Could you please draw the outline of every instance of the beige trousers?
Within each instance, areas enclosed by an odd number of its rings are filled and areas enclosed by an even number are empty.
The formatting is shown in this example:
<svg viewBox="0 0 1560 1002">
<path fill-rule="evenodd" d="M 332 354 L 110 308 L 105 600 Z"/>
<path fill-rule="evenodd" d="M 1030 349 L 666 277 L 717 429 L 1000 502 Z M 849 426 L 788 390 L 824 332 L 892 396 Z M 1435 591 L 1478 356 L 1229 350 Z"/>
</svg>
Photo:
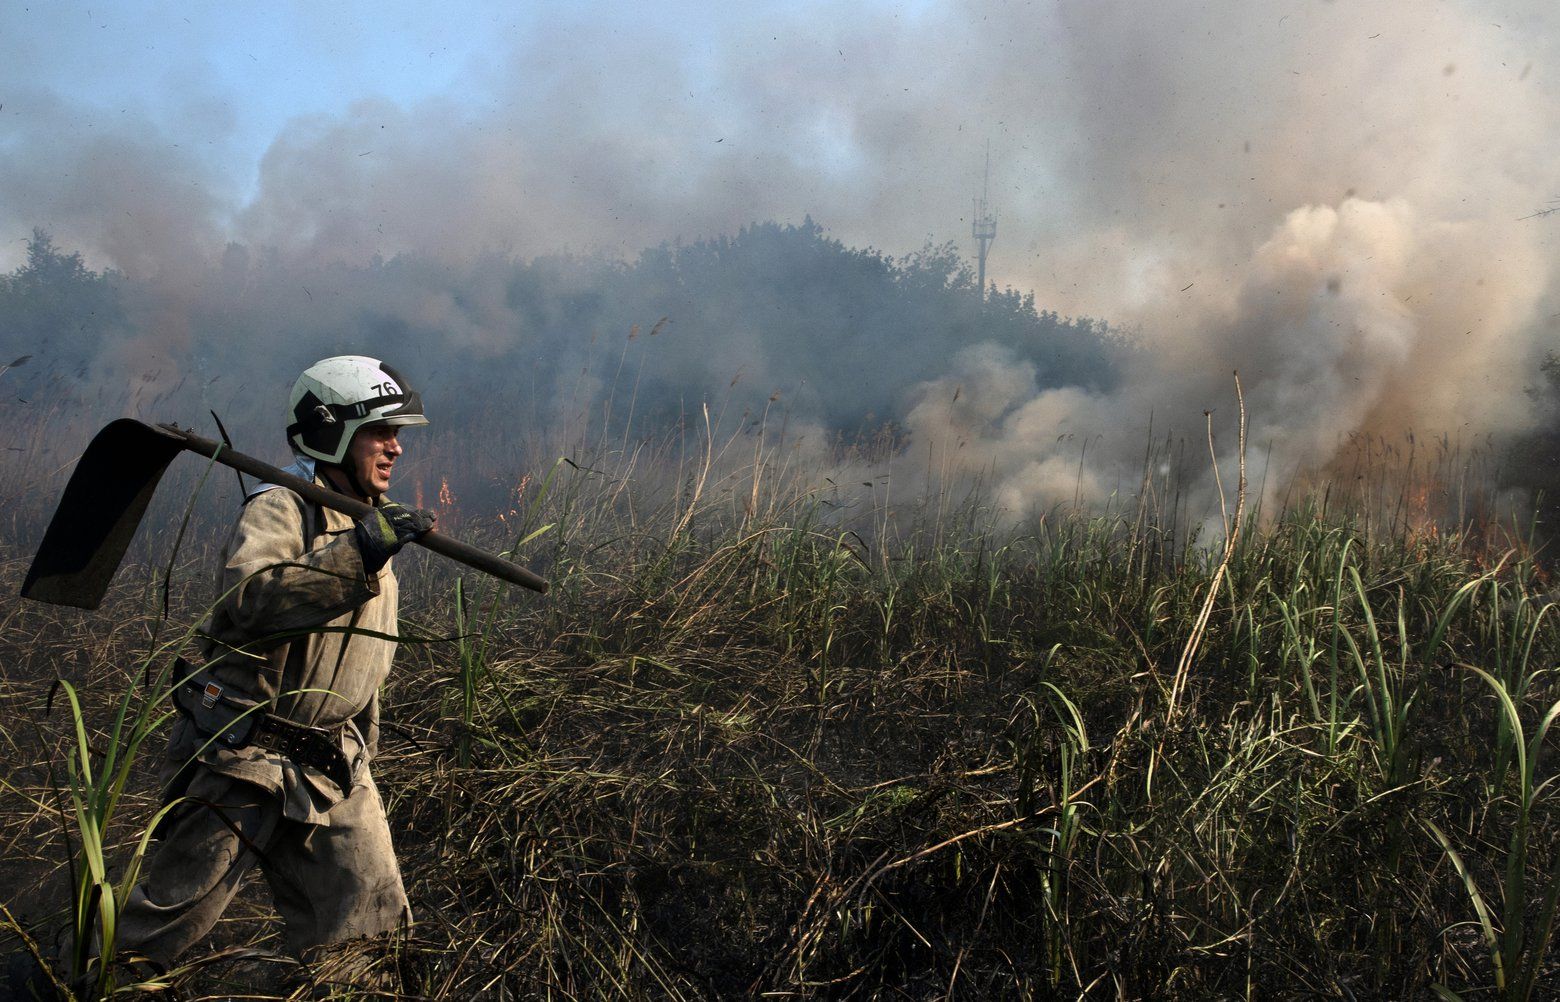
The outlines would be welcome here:
<svg viewBox="0 0 1560 1002">
<path fill-rule="evenodd" d="M 234 896 L 247 870 L 258 864 L 271 889 L 275 906 L 285 919 L 288 946 L 301 956 L 312 947 L 392 930 L 412 920 L 379 794 L 366 770 L 351 795 L 329 810 L 329 825 L 311 825 L 283 818 L 281 802 L 259 787 L 198 767 L 182 803 L 166 827 L 146 874 L 132 893 L 121 917 L 117 948 L 138 952 L 167 967 L 209 932 Z"/>
</svg>

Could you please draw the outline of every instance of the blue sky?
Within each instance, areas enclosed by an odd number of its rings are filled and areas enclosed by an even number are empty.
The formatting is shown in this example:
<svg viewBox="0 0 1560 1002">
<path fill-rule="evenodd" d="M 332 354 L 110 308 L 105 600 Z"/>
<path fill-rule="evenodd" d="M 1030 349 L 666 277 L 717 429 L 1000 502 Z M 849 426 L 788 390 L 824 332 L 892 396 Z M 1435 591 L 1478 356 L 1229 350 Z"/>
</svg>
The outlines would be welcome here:
<svg viewBox="0 0 1560 1002">
<path fill-rule="evenodd" d="M 287 122 L 300 116 L 342 113 L 356 101 L 375 97 L 406 107 L 436 96 L 478 107 L 534 45 L 564 56 L 574 48 L 582 75 L 593 76 L 601 69 L 590 62 L 603 48 L 631 50 L 636 38 L 674 57 L 680 68 L 696 77 L 731 54 L 716 51 L 730 24 L 767 17 L 789 45 L 798 30 L 816 30 L 820 46 L 836 26 L 853 20 L 839 5 L 792 3 L 745 5 L 740 17 L 716 5 L 695 3 L 613 4 L 334 2 L 329 4 L 92 2 L 18 3 L 8 0 L 0 9 L 0 31 L 9 57 L 0 79 L 10 91 L 46 90 L 94 113 L 141 112 L 173 132 L 196 126 L 203 140 L 227 143 L 232 164 L 256 162 Z M 856 10 L 879 9 L 889 19 L 913 20 L 933 3 L 860 4 Z"/>
<path fill-rule="evenodd" d="M 203 141 L 220 144 L 231 170 L 241 176 L 244 163 L 252 168 L 286 122 L 301 115 L 342 113 L 354 100 L 377 96 L 402 104 L 459 91 L 504 62 L 515 39 L 530 31 L 537 10 L 514 4 L 339 3 L 317 4 L 71 2 L 7 4 L 1 17 L 9 68 L 1 71 L 7 90 L 45 89 L 81 106 L 84 113 L 106 115 L 125 109 L 145 115 L 172 132 L 195 131 Z"/>
<path fill-rule="evenodd" d="M 1284 471 L 1318 467 L 1342 437 L 1412 427 L 1504 432 L 1534 421 L 1527 398 L 1483 389 L 1523 384 L 1553 342 L 1560 302 L 1560 217 L 1532 218 L 1560 196 L 1560 9 L 1553 0 L 811 0 L 807 3 L 175 4 L 0 3 L 0 269 L 14 268 L 35 225 L 97 267 L 115 267 L 167 293 L 170 315 L 234 242 L 302 269 L 405 253 L 460 264 L 497 252 L 522 258 L 571 250 L 632 257 L 647 245 L 731 234 L 749 222 L 814 220 L 840 241 L 900 255 L 949 240 L 971 252 L 969 211 L 990 142 L 992 201 L 1000 219 L 987 276 L 1062 314 L 1101 318 L 1140 337 L 1145 350 L 1125 392 L 1106 399 L 1079 390 L 992 402 L 968 435 L 1023 495 L 1059 470 L 1071 497 L 1078 457 L 1049 455 L 1056 426 L 1129 428 L 1121 461 L 1137 464 L 1148 417 L 1226 402 L 1231 367 L 1248 377 L 1256 440 L 1281 444 L 1272 460 Z M 971 355 L 938 400 L 1001 362 Z M 436 317 L 450 305 L 434 290 L 416 313 Z"/>
<path fill-rule="evenodd" d="M 1500 211 L 1555 195 L 1556 15 L 1550 0 L 1506 2 L 1172 0 L 1155 6 L 1087 0 L 752 3 L 38 3 L 3 0 L 0 20 L 0 267 L 10 265 L 31 226 L 44 225 L 95 262 L 147 273 L 208 257 L 232 239 L 325 258 L 364 260 L 372 254 L 593 249 L 630 254 L 650 243 L 731 232 L 751 220 L 815 218 L 843 241 L 905 254 L 930 240 L 969 243 L 969 210 L 989 140 L 998 228 L 991 273 L 1079 311 L 1158 295 L 1166 263 L 1191 252 L 1210 270 L 1246 257 L 1290 210 L 1346 197 L 1408 198 L 1462 212 L 1445 188 L 1488 176 L 1469 150 L 1498 155 Z"/>
<path fill-rule="evenodd" d="M 529 145 L 589 143 L 595 130 L 615 131 L 614 112 L 632 107 L 643 119 L 670 116 L 680 132 L 698 118 L 710 144 L 727 140 L 718 132 L 782 118 L 758 96 L 735 93 L 729 67 L 750 54 L 759 66 L 781 47 L 802 46 L 817 53 L 838 42 L 840 63 L 856 58 L 841 38 L 873 7 L 779 4 L 732 10 L 701 4 L 609 5 L 339 3 L 331 5 L 70 3 L 8 3 L 0 8 L 0 34 L 9 57 L 0 68 L 0 121 L 24 129 L 48 105 L 50 136 L 63 144 L 131 122 L 152 142 L 162 139 L 207 168 L 202 184 L 235 205 L 255 196 L 263 156 L 290 125 L 322 116 L 347 116 L 359 102 L 374 101 L 424 120 L 469 115 L 476 128 L 495 128 L 508 120 L 551 129 L 519 140 Z M 825 173 L 853 165 L 849 124 L 815 101 L 811 122 L 783 121 L 786 134 L 765 139 Z M 872 13 L 891 23 L 915 19 L 927 4 L 895 4 Z M 578 103 L 551 121 L 534 106 L 509 113 L 529 100 Z"/>
</svg>

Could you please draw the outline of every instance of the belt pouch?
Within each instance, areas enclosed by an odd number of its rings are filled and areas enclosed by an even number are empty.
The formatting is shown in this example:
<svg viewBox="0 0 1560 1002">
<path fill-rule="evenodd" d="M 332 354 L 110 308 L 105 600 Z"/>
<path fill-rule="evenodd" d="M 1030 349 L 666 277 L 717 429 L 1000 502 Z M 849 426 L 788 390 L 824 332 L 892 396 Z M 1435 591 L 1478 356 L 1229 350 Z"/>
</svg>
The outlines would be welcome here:
<svg viewBox="0 0 1560 1002">
<path fill-rule="evenodd" d="M 242 696 L 218 682 L 203 670 L 191 676 L 188 663 L 180 659 L 177 669 L 181 681 L 173 693 L 174 704 L 181 714 L 188 718 L 199 733 L 225 747 L 236 749 L 248 744 L 263 714 L 262 704 Z"/>
</svg>

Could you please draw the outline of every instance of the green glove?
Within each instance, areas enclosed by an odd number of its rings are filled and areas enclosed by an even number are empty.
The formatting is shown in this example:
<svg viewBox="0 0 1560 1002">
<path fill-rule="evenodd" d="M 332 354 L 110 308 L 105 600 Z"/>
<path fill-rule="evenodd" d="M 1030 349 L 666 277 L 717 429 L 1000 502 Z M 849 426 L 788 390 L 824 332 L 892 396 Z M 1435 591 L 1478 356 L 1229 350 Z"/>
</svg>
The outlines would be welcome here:
<svg viewBox="0 0 1560 1002">
<path fill-rule="evenodd" d="M 408 542 L 429 531 L 436 520 L 436 515 L 431 511 L 406 507 L 396 502 L 385 502 L 358 521 L 354 528 L 366 571 L 376 573 Z"/>
</svg>

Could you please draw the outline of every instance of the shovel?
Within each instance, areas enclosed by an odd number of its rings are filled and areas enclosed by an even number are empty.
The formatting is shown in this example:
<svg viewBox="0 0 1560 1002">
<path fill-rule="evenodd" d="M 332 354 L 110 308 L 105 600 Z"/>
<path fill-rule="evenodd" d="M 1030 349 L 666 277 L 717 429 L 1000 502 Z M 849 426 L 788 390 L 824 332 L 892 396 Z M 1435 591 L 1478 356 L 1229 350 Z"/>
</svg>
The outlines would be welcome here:
<svg viewBox="0 0 1560 1002">
<path fill-rule="evenodd" d="M 308 501 L 358 519 L 372 510 L 370 505 L 285 473 L 280 469 L 172 425 L 154 426 L 129 418 L 112 421 L 95 436 L 76 466 L 23 584 L 21 596 L 50 603 L 94 610 L 99 606 L 167 466 L 181 451 L 193 451 L 218 463 L 290 489 Z M 412 541 L 434 552 L 508 582 L 545 594 L 549 583 L 524 567 L 431 530 Z"/>
</svg>

